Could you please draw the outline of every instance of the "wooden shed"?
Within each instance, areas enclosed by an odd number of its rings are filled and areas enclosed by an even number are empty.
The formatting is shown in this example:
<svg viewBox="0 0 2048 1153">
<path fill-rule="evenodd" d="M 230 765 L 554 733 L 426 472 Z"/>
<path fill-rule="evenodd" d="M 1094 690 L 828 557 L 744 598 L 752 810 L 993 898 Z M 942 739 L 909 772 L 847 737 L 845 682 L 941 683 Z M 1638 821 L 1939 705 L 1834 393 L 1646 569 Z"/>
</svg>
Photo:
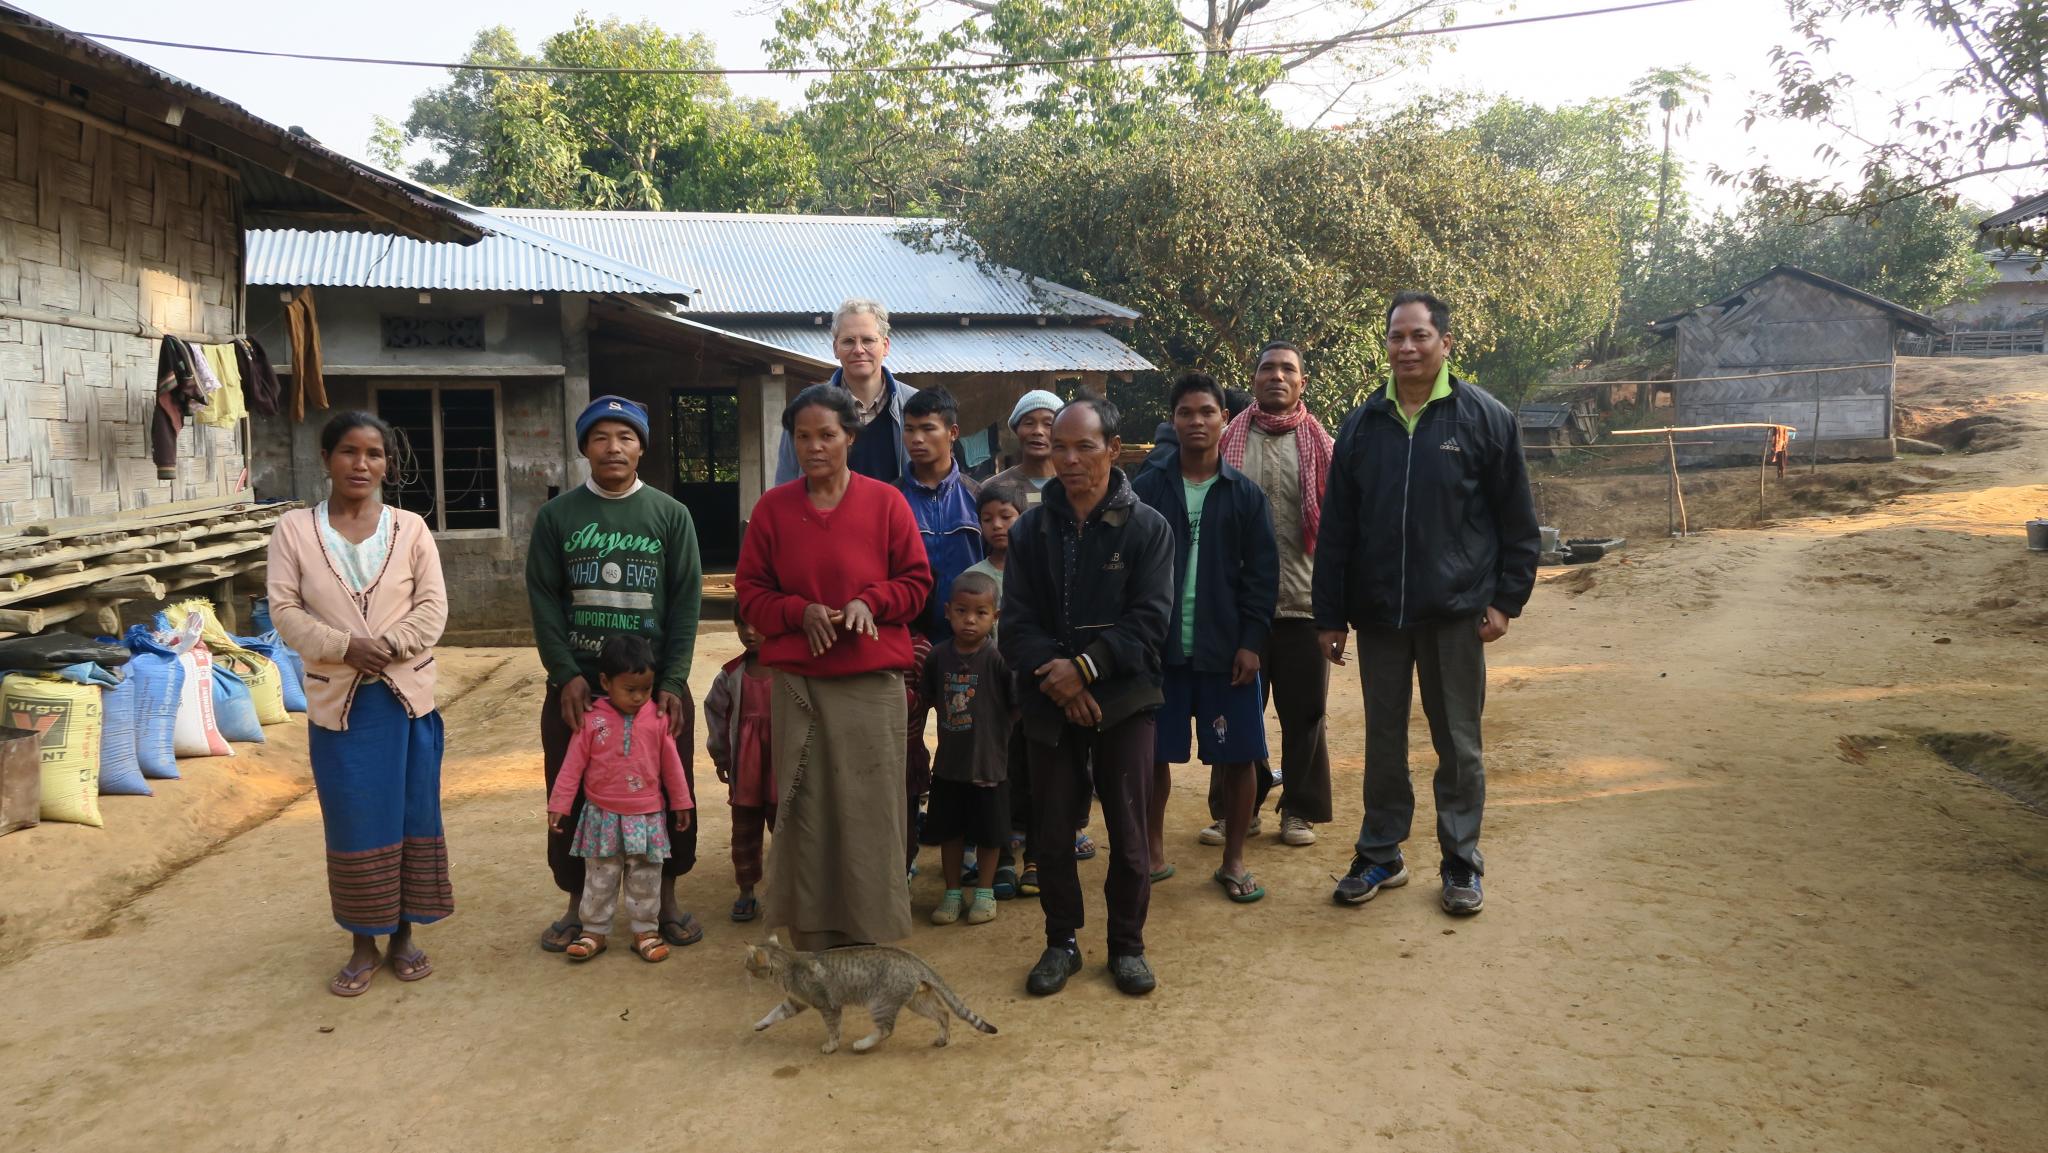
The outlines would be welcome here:
<svg viewBox="0 0 2048 1153">
<path fill-rule="evenodd" d="M 1599 431 L 1597 413 L 1591 400 L 1581 398 L 1567 402 L 1526 402 L 1517 410 L 1518 422 L 1524 447 L 1532 453 L 1541 451 L 1550 456 L 1557 456 L 1564 449 L 1577 445 L 1588 444 L 1598 439 Z"/>
<path fill-rule="evenodd" d="M 1671 385 L 1675 423 L 1681 426 L 1744 422 L 1789 424 L 1797 430 L 1797 452 L 1835 459 L 1888 459 L 1895 455 L 1893 408 L 1895 350 L 1901 330 L 1932 332 L 1938 328 L 1933 318 L 1812 272 L 1782 264 L 1717 301 L 1652 323 L 1652 331 L 1677 339 L 1676 376 Z M 1695 436 L 1717 442 L 1680 453 L 1691 464 L 1756 458 L 1758 433 L 1742 431 Z"/>
</svg>

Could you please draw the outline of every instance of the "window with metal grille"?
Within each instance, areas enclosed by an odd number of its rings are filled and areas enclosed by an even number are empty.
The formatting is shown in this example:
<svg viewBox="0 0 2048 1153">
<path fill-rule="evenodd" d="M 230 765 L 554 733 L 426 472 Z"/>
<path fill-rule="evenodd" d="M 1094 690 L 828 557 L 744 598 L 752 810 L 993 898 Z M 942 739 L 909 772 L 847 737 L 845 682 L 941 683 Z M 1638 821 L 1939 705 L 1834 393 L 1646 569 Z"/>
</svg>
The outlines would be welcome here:
<svg viewBox="0 0 2048 1153">
<path fill-rule="evenodd" d="M 482 316 L 432 316 L 382 315 L 380 324 L 383 346 L 388 349 L 450 349 L 480 351 L 486 349 Z"/>
<path fill-rule="evenodd" d="M 428 386 L 379 386 L 374 395 L 375 410 L 399 434 L 385 486 L 387 499 L 398 507 L 420 514 L 435 532 L 496 532 L 502 530 L 502 488 L 498 392 L 496 386 Z"/>
</svg>

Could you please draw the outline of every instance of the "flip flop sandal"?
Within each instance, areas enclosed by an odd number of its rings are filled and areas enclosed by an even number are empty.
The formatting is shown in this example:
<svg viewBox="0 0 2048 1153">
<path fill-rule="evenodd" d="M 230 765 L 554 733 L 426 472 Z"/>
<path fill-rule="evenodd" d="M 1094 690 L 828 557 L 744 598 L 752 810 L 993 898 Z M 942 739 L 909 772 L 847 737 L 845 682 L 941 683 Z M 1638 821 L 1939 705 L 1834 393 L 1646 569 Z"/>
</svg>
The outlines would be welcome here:
<svg viewBox="0 0 2048 1153">
<path fill-rule="evenodd" d="M 581 935 L 564 949 L 570 960 L 576 962 L 586 962 L 607 951 L 609 944 L 589 935 Z"/>
<path fill-rule="evenodd" d="M 1084 834 L 1077 836 L 1074 845 L 1074 856 L 1077 861 L 1092 860 L 1097 854 L 1097 846 L 1090 836 Z"/>
<path fill-rule="evenodd" d="M 669 945 L 663 941 L 658 933 L 635 934 L 633 950 L 645 962 L 656 963 L 666 960 L 669 955 Z"/>
<path fill-rule="evenodd" d="M 1265 888 L 1256 882 L 1249 870 L 1235 877 L 1228 876 L 1219 868 L 1214 875 L 1214 880 L 1224 888 L 1231 901 L 1237 903 L 1253 903 L 1262 899 L 1266 894 Z"/>
<path fill-rule="evenodd" d="M 1027 865 L 1021 874 L 1018 883 L 1017 892 L 1020 897 L 1035 897 L 1040 896 L 1041 890 L 1038 871 L 1036 865 Z"/>
<path fill-rule="evenodd" d="M 329 991 L 336 996 L 346 998 L 357 997 L 368 991 L 373 977 L 381 962 L 375 961 L 358 967 L 345 966 L 330 980 Z M 359 987 L 351 984 L 359 978 L 363 981 Z"/>
<path fill-rule="evenodd" d="M 691 914 L 685 913 L 681 919 L 663 920 L 660 925 L 660 936 L 668 944 L 679 947 L 691 945 L 701 940 L 704 935 L 704 929 Z"/>
<path fill-rule="evenodd" d="M 581 922 L 566 920 L 553 922 L 540 938 L 540 947 L 545 951 L 556 953 L 566 952 L 568 945 L 581 936 L 583 928 Z"/>
<path fill-rule="evenodd" d="M 759 910 L 759 903 L 756 897 L 743 897 L 735 900 L 732 907 L 730 915 L 731 920 L 735 922 L 750 922 L 758 916 Z"/>
<path fill-rule="evenodd" d="M 995 874 L 993 888 L 994 894 L 997 900 L 1012 900 L 1018 895 L 1018 873 L 1013 867 L 1004 866 L 998 868 Z"/>
<path fill-rule="evenodd" d="M 1173 863 L 1169 863 L 1150 873 L 1150 882 L 1158 883 L 1171 878 L 1177 874 L 1177 868 Z"/>
<path fill-rule="evenodd" d="M 416 950 L 404 956 L 391 956 L 388 960 L 397 979 L 403 982 L 411 982 L 421 980 L 431 975 L 434 970 L 431 962 L 423 950 Z"/>
</svg>

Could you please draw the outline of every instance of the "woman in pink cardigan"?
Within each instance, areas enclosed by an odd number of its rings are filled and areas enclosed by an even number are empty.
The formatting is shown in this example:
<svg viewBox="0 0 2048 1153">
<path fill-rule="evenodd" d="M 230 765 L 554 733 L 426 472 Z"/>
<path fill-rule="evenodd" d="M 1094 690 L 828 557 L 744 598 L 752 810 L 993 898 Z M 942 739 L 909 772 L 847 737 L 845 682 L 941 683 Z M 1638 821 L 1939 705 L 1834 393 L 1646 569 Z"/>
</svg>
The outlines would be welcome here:
<svg viewBox="0 0 2048 1153">
<path fill-rule="evenodd" d="M 330 992 L 347 998 L 363 994 L 386 956 L 398 980 L 415 981 L 432 974 L 432 965 L 413 939 L 413 925 L 437 921 L 453 912 L 440 805 L 443 723 L 435 708 L 434 646 L 447 617 L 446 592 L 435 543 L 421 516 L 384 506 L 380 497 L 394 438 L 388 424 L 367 412 L 345 412 L 331 419 L 321 433 L 321 454 L 330 478 L 330 496 L 312 509 L 292 510 L 277 522 L 269 545 L 267 591 L 275 629 L 305 658 L 309 721 L 309 753 L 325 828 L 329 888 L 335 920 L 354 937 L 352 958 L 329 982 Z M 379 936 L 389 936 L 388 955 L 380 955 Z"/>
</svg>

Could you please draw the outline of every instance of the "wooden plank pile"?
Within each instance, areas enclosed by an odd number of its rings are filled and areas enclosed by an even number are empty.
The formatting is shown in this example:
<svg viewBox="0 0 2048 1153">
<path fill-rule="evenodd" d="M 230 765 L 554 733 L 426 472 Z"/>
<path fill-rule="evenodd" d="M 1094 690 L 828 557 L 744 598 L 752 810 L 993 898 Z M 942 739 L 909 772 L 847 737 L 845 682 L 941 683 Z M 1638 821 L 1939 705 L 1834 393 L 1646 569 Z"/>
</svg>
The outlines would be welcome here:
<svg viewBox="0 0 2048 1153">
<path fill-rule="evenodd" d="M 261 504 L 212 498 L 113 516 L 48 521 L 0 530 L 0 636 L 36 633 L 84 617 L 94 632 L 113 635 L 120 631 L 119 607 L 133 600 L 158 601 L 183 591 L 220 585 L 212 594 L 226 623 L 232 624 L 233 607 L 225 589 L 236 578 L 264 568 L 271 527 L 295 502 Z"/>
</svg>

